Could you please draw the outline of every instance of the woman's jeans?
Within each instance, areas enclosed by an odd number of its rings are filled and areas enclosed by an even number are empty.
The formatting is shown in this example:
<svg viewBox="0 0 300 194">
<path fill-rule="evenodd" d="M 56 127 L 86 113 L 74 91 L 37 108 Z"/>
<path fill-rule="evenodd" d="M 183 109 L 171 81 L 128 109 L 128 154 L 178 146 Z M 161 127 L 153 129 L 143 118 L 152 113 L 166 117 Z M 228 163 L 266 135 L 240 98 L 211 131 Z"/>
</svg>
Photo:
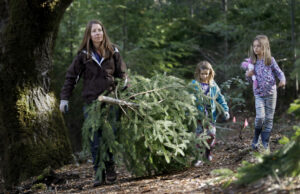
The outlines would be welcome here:
<svg viewBox="0 0 300 194">
<path fill-rule="evenodd" d="M 91 141 L 90 142 L 90 149 L 93 161 L 94 168 L 95 172 L 97 172 L 98 166 L 98 162 L 96 161 L 97 157 L 97 155 L 101 139 L 102 135 L 102 129 L 98 129 L 98 130 L 94 132 L 93 140 Z M 119 110 L 116 110 L 116 108 L 110 108 L 110 112 L 109 115 L 115 117 L 112 119 L 118 119 L 119 117 Z M 88 115 L 88 114 L 89 113 L 85 112 L 86 106 L 83 107 L 84 114 L 84 118 L 86 119 Z M 113 155 L 109 152 L 108 152 L 110 159 L 110 161 L 113 161 Z M 116 134 L 117 130 L 117 128 L 116 126 L 112 126 L 115 134 Z M 92 130 L 91 128 L 90 130 Z"/>
<path fill-rule="evenodd" d="M 255 130 L 254 137 L 252 142 L 252 146 L 253 148 L 257 148 L 258 141 L 259 137 L 260 134 L 262 142 L 262 143 L 265 149 L 269 148 L 268 147 L 270 135 L 271 132 L 273 127 L 273 121 L 276 105 L 277 96 L 277 92 L 276 91 L 271 95 L 266 96 L 260 97 L 262 96 L 255 95 L 255 105 L 256 111 L 255 126 Z"/>
</svg>

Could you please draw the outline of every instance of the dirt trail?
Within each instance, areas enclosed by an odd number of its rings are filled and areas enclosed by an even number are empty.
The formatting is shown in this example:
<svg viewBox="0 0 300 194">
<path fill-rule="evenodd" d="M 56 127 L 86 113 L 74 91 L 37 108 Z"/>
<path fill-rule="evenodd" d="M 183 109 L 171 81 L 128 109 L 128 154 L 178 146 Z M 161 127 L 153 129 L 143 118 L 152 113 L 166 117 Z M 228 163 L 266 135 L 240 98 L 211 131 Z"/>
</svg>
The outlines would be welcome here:
<svg viewBox="0 0 300 194">
<path fill-rule="evenodd" d="M 122 168 L 117 168 L 118 179 L 114 184 L 108 185 L 104 185 L 94 188 L 93 185 L 93 171 L 91 163 L 86 163 L 78 165 L 68 165 L 54 172 L 62 179 L 51 186 L 47 191 L 36 190 L 37 193 L 237 193 L 241 192 L 252 193 L 263 193 L 268 192 L 283 193 L 287 193 L 292 190 L 300 192 L 300 188 L 283 186 L 283 183 L 277 184 L 272 180 L 266 179 L 245 187 L 235 187 L 234 185 L 224 188 L 221 182 L 217 181 L 218 177 L 212 174 L 212 170 L 222 168 L 228 168 L 234 171 L 240 166 L 242 161 L 255 162 L 255 157 L 249 146 L 252 138 L 253 118 L 248 118 L 249 126 L 241 131 L 245 118 L 237 118 L 238 124 L 230 122 L 222 124 L 223 130 L 221 128 L 217 133 L 217 143 L 213 152 L 213 161 L 197 168 L 193 167 L 166 175 L 138 178 L 134 178 Z M 278 149 L 280 145 L 278 141 L 286 130 L 291 127 L 282 123 L 274 124 L 274 130 L 271 139 L 271 151 Z M 32 190 L 23 190 L 22 192 L 32 193 Z M 296 182 L 299 186 L 300 178 Z M 286 123 L 287 120 L 282 121 Z"/>
</svg>

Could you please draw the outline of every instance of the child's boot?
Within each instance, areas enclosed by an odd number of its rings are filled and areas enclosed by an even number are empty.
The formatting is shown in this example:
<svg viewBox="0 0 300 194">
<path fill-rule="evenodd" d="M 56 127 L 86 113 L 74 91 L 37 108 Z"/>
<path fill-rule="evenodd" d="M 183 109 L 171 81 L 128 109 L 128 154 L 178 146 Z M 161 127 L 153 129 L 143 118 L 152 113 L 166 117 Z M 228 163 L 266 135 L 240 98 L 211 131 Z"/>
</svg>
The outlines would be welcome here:
<svg viewBox="0 0 300 194">
<path fill-rule="evenodd" d="M 261 136 L 262 142 L 264 149 L 268 150 L 269 146 L 269 144 L 270 132 L 267 132 L 263 131 L 262 133 L 261 131 Z"/>
<path fill-rule="evenodd" d="M 252 148 L 255 150 L 257 150 L 258 146 L 257 144 L 258 144 L 259 135 L 261 134 L 262 129 L 260 128 L 255 128 L 254 135 L 252 142 Z"/>
</svg>

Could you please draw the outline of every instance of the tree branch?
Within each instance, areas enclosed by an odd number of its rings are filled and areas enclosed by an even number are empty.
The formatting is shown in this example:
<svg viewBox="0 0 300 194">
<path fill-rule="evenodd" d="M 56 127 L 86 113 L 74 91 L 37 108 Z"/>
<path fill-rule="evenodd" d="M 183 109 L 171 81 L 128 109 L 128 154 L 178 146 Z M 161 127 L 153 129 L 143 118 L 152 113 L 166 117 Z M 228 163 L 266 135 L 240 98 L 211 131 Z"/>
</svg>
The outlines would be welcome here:
<svg viewBox="0 0 300 194">
<path fill-rule="evenodd" d="M 169 86 L 165 87 L 156 89 L 149 90 L 144 92 L 137 93 L 133 95 L 128 97 L 127 99 L 133 98 L 133 97 L 144 94 L 152 92 L 161 90 L 174 87 L 175 86 Z"/>
<path fill-rule="evenodd" d="M 111 104 L 123 105 L 128 106 L 137 107 L 140 105 L 133 103 L 122 100 L 117 99 L 105 96 L 99 96 L 98 99 L 101 102 L 105 102 Z"/>
</svg>

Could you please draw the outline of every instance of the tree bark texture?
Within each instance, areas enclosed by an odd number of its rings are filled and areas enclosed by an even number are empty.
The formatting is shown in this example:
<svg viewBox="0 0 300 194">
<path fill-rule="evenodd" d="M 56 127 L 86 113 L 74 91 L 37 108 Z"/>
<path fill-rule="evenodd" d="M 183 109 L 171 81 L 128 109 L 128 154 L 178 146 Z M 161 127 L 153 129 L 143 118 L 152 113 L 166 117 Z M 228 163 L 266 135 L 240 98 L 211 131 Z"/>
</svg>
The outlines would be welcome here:
<svg viewBox="0 0 300 194">
<path fill-rule="evenodd" d="M 295 34 L 296 36 L 295 29 L 295 0 L 290 0 L 290 6 L 291 22 L 291 42 L 293 53 L 293 63 L 295 64 L 295 68 L 296 68 L 296 64 L 295 62 L 297 58 L 296 51 L 296 39 Z M 296 93 L 296 97 L 298 97 L 299 93 L 299 88 L 298 75 L 298 71 L 296 74 L 295 83 L 296 89 L 295 87 Z"/>
<path fill-rule="evenodd" d="M 52 65 L 51 60 L 54 41 L 58 31 L 59 23 L 65 10 L 73 0 L 0 0 L 0 113 L 0 158 L 1 170 L 7 187 L 12 186 L 29 177 L 41 173 L 43 169 L 49 166 L 56 168 L 71 161 L 71 149 L 67 134 L 67 131 L 55 97 L 49 90 L 49 85 L 50 81 L 49 74 Z"/>
</svg>

